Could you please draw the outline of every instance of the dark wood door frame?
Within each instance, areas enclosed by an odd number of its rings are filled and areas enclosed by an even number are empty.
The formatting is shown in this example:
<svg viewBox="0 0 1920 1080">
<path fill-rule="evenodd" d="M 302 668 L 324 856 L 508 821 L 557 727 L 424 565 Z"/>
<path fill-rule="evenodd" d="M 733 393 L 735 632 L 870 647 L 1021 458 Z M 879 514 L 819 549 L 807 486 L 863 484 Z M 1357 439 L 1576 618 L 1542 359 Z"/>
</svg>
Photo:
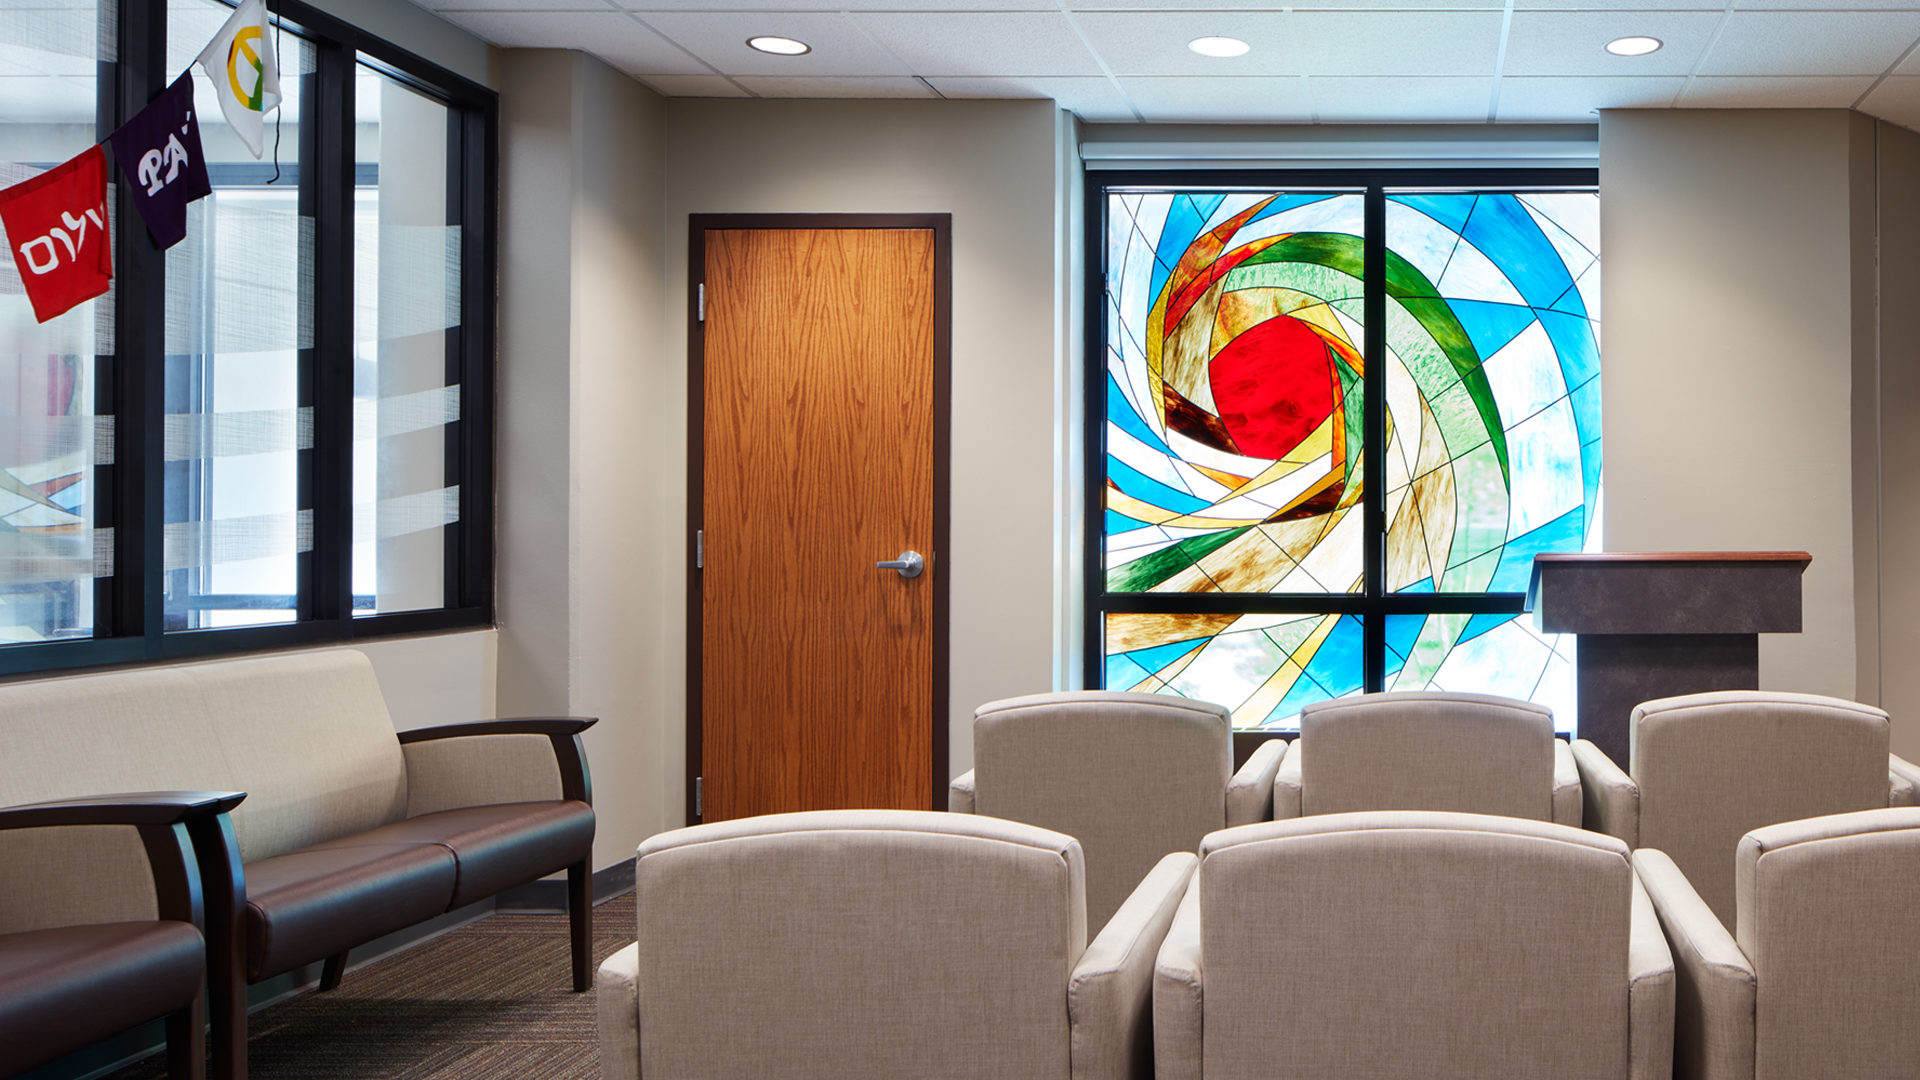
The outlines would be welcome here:
<svg viewBox="0 0 1920 1080">
<path fill-rule="evenodd" d="M 934 236 L 934 496 L 931 743 L 931 810 L 944 809 L 949 777 L 949 626 L 951 419 L 951 213 L 892 214 L 689 214 L 686 317 L 688 349 L 688 458 L 686 548 L 686 744 L 685 821 L 698 822 L 695 779 L 703 775 L 703 583 L 693 537 L 704 527 L 705 416 L 704 409 L 704 327 L 700 308 L 705 272 L 705 232 L 726 229 L 928 229 Z"/>
</svg>

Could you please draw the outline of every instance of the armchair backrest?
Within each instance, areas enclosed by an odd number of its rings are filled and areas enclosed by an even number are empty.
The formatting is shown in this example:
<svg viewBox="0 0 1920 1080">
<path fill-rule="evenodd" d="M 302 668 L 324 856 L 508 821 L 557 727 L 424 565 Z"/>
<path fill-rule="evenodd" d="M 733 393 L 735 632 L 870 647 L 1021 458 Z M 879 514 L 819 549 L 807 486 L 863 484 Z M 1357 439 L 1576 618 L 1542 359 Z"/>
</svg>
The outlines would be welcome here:
<svg viewBox="0 0 1920 1080">
<path fill-rule="evenodd" d="M 1433 692 L 1389 692 L 1322 701 L 1303 707 L 1300 724 L 1302 812 L 1309 814 L 1386 810 L 1456 811 L 1551 820 L 1554 779 L 1554 735 L 1551 711 L 1533 703 L 1489 695 Z"/>
<path fill-rule="evenodd" d="M 641 845 L 637 866 L 640 1075 L 685 1078 L 773 1075 L 800 1080 L 876 1080 L 941 1072 L 1065 1079 L 1070 1074 L 1066 982 L 1086 943 L 1083 861 L 1073 838 L 1013 822 L 966 814 L 849 810 L 748 818 L 662 833 Z"/>
<path fill-rule="evenodd" d="M 1800 820 L 1754 830 L 1740 841 L 1736 858 L 1737 940 L 1753 966 L 1756 979 L 1755 1066 L 1759 1077 L 1821 1077 L 1835 1080 L 1910 1075 L 1920 1056 L 1920 915 L 1920 808 L 1896 808 Z"/>
<path fill-rule="evenodd" d="M 1817 695 L 1750 691 L 1723 691 L 1651 700 L 1635 708 L 1631 719 L 1629 772 L 1639 788 L 1639 843 L 1668 854 L 1723 923 L 1732 925 L 1735 911 L 1734 854 L 1744 833 L 1780 822 L 1888 806 L 1888 714 L 1869 705 Z"/>
<path fill-rule="evenodd" d="M 1196 850 L 1202 837 L 1225 826 L 1225 792 L 1232 765 L 1230 712 L 1223 706 L 1167 695 L 1098 691 L 1078 691 L 1011 698 L 979 706 L 974 719 L 975 812 L 1060 831 L 1078 839 L 1084 851 L 1089 924 L 1101 927 L 1150 869 L 1168 852 Z"/>
<path fill-rule="evenodd" d="M 1299 1076 L 1625 1077 L 1629 1047 L 1628 970 L 1633 880 L 1626 846 L 1612 838 L 1545 822 L 1467 814 L 1384 812 L 1307 817 L 1222 831 L 1203 843 L 1198 882 L 1204 979 L 1204 1075 L 1211 1080 L 1270 1076 L 1276 1059 Z"/>
</svg>

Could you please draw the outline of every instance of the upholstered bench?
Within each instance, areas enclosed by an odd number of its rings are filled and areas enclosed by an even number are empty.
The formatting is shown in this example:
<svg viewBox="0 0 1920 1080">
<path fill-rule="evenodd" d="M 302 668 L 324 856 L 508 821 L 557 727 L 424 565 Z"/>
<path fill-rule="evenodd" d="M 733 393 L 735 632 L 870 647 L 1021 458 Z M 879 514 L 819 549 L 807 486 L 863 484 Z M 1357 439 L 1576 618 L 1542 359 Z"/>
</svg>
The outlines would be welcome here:
<svg viewBox="0 0 1920 1080">
<path fill-rule="evenodd" d="M 568 874 L 574 989 L 584 991 L 591 983 L 591 848 L 595 822 L 579 733 L 595 721 L 582 718 L 497 720 L 396 732 L 369 660 L 356 650 L 342 649 L 156 669 L 125 671 L 0 685 L 0 806 L 121 791 L 218 789 L 248 793 L 229 816 L 202 820 L 191 829 L 205 887 L 214 1076 L 234 1080 L 246 1074 L 246 986 L 321 960 L 323 990 L 339 982 L 348 949 L 565 868 Z M 131 828 L 42 828 L 0 835 L 0 932 L 155 918 L 154 888 L 140 840 Z"/>
</svg>

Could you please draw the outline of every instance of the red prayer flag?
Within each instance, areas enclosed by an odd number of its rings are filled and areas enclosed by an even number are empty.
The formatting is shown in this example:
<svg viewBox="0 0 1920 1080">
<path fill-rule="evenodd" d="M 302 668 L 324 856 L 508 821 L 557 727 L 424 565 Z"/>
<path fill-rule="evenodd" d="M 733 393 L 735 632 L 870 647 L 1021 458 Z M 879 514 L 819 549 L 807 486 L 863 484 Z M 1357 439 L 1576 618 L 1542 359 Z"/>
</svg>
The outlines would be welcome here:
<svg viewBox="0 0 1920 1080">
<path fill-rule="evenodd" d="M 45 322 L 107 291 L 112 278 L 112 256 L 107 224 L 106 190 L 107 168 L 101 148 L 97 144 L 67 162 L 43 174 L 0 191 L 0 220 L 38 321 Z"/>
</svg>

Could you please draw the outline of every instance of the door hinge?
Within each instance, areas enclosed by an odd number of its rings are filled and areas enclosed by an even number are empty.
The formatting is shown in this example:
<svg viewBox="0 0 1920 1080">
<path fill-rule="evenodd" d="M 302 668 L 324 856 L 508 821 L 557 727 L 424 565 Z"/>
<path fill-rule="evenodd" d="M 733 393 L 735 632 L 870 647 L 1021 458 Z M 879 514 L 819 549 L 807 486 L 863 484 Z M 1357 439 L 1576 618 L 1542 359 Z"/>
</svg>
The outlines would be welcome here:
<svg viewBox="0 0 1920 1080">
<path fill-rule="evenodd" d="M 703 817 L 703 777 L 695 777 L 694 782 L 694 817 Z"/>
<path fill-rule="evenodd" d="M 704 530 L 696 530 L 694 541 L 694 552 L 696 569 L 704 569 Z"/>
<path fill-rule="evenodd" d="M 697 284 L 697 321 L 704 323 L 705 317 L 705 298 L 704 283 Z"/>
</svg>

